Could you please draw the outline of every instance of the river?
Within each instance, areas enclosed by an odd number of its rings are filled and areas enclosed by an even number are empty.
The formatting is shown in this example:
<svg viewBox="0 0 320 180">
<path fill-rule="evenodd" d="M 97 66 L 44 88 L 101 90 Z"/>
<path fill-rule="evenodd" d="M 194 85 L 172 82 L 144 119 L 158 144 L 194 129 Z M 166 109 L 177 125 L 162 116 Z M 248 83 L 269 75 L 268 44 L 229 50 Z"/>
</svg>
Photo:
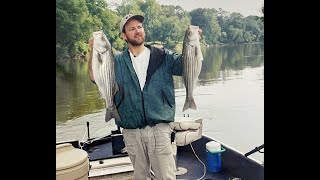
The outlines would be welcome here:
<svg viewBox="0 0 320 180">
<path fill-rule="evenodd" d="M 188 110 L 182 113 L 182 109 L 185 99 L 185 89 L 182 83 L 181 77 L 174 77 L 176 101 L 176 116 L 182 116 L 187 114 L 191 117 L 203 117 L 203 133 L 212 137 L 244 153 L 248 152 L 258 146 L 264 144 L 264 48 L 263 44 L 246 44 L 242 45 L 215 47 L 209 47 L 202 49 L 204 55 L 204 59 L 202 69 L 197 86 L 194 91 L 195 102 L 197 106 L 197 110 Z M 90 137 L 97 137 L 105 135 L 116 129 L 116 126 L 113 120 L 107 123 L 104 120 L 104 103 L 99 94 L 97 87 L 89 80 L 86 61 L 71 61 L 64 64 L 57 64 L 56 69 L 56 141 L 61 141 L 75 139 L 87 139 L 86 122 L 90 122 Z M 259 161 L 264 161 L 264 154 L 258 152 L 249 156 Z"/>
</svg>

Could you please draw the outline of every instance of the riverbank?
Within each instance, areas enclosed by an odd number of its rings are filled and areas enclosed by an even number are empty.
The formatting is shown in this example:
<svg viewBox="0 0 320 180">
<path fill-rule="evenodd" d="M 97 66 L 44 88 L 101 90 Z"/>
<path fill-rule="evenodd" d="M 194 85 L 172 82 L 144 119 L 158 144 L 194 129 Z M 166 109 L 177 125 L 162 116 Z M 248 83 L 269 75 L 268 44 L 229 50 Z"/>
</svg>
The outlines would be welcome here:
<svg viewBox="0 0 320 180">
<path fill-rule="evenodd" d="M 151 45 L 160 48 L 164 48 L 164 47 L 174 52 L 178 53 L 182 53 L 183 43 L 184 42 L 178 42 L 175 46 L 174 48 L 170 48 L 166 47 L 161 42 L 155 41 L 157 42 L 146 42 L 145 44 Z M 75 60 L 76 61 L 87 61 L 89 57 L 89 53 L 85 54 L 81 54 L 75 57 L 71 58 L 63 58 L 56 60 L 57 65 L 58 64 L 62 64 L 71 61 Z M 231 46 L 235 46 L 240 45 L 242 44 L 226 43 L 220 43 L 212 45 L 201 43 L 200 42 L 201 47 L 216 47 Z M 264 44 L 264 42 L 255 42 L 251 43 L 242 43 L 243 45 L 254 44 Z M 119 50 L 113 49 L 113 53 L 120 52 Z"/>
</svg>

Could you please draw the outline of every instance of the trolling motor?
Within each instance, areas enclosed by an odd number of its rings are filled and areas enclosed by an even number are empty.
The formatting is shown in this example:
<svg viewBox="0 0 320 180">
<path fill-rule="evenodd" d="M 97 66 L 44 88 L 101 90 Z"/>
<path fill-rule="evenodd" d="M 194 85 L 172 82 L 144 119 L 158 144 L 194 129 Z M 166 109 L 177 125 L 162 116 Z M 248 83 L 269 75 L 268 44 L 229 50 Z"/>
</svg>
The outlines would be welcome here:
<svg viewBox="0 0 320 180">
<path fill-rule="evenodd" d="M 124 145 L 123 137 L 121 131 L 120 126 L 117 126 L 117 129 L 111 131 L 111 134 L 105 137 L 97 139 L 91 139 L 90 136 L 89 122 L 86 122 L 87 130 L 87 142 L 80 142 L 83 149 L 89 152 L 91 152 L 95 150 L 96 149 L 95 146 L 100 145 L 98 144 L 109 142 L 111 141 L 113 155 L 123 154 L 127 154 L 128 153 L 124 151 L 125 143 Z"/>
<path fill-rule="evenodd" d="M 245 157 L 246 157 L 258 151 L 260 153 L 265 153 L 260 151 L 260 150 L 264 148 L 264 144 L 263 144 L 258 147 L 256 147 L 252 150 L 246 153 L 245 152 Z"/>
</svg>

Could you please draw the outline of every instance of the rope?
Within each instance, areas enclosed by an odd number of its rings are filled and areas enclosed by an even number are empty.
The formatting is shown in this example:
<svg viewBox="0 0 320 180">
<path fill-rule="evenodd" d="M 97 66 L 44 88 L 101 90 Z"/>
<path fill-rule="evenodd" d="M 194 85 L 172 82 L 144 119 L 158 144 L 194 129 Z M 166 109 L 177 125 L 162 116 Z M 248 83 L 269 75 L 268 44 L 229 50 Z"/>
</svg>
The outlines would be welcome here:
<svg viewBox="0 0 320 180">
<path fill-rule="evenodd" d="M 206 166 L 205 165 L 199 158 L 196 154 L 190 141 L 190 145 L 192 150 L 196 157 L 203 166 L 204 167 L 204 171 L 203 176 L 196 180 L 200 180 L 205 177 L 206 173 Z"/>
<path fill-rule="evenodd" d="M 87 127 L 84 134 L 83 134 L 81 142 L 84 142 L 84 138 L 87 133 Z"/>
</svg>

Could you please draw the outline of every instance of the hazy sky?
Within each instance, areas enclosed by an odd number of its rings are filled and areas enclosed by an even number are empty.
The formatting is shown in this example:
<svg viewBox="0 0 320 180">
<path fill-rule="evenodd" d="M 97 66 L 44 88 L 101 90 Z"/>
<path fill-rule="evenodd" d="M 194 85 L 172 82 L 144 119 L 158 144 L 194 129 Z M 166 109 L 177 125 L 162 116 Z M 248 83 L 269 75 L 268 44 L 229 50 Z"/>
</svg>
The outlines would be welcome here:
<svg viewBox="0 0 320 180">
<path fill-rule="evenodd" d="M 251 15 L 263 16 L 261 9 L 264 5 L 264 0 L 156 0 L 159 4 L 168 5 L 178 5 L 184 9 L 185 10 L 190 11 L 194 9 L 201 8 L 213 8 L 217 10 L 221 8 L 226 11 L 231 12 L 237 12 L 241 13 L 244 17 Z M 131 1 L 129 0 L 105 0 L 110 3 L 114 2 L 119 3 L 120 3 L 124 1 Z"/>
<path fill-rule="evenodd" d="M 264 0 L 156 0 L 160 3 L 158 4 L 169 5 L 178 5 L 182 7 L 184 9 L 188 11 L 199 8 L 215 8 L 217 11 L 220 7 L 221 8 L 226 11 L 231 12 L 238 12 L 242 14 L 244 16 L 253 15 L 262 16 L 261 8 L 262 8 L 264 4 Z"/>
</svg>

